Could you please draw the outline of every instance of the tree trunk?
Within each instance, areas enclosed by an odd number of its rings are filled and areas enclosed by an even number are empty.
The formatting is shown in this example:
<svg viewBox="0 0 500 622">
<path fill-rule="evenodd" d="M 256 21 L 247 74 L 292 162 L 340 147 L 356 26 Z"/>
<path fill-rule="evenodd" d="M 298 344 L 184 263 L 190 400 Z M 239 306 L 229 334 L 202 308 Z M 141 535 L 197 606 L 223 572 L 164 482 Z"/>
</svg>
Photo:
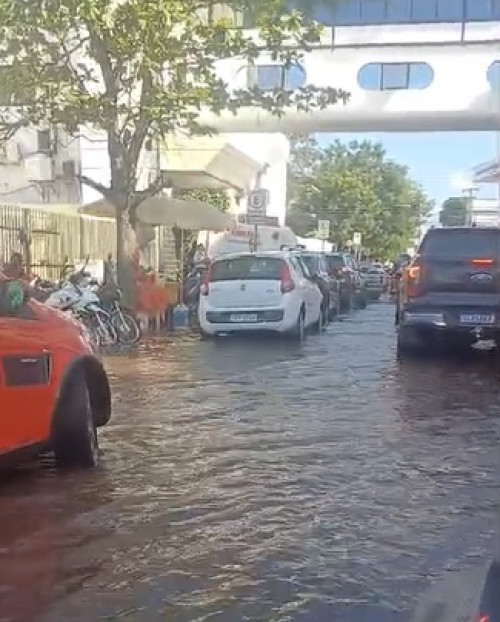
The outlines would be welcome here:
<svg viewBox="0 0 500 622">
<path fill-rule="evenodd" d="M 126 307 L 135 310 L 137 303 L 137 293 L 136 270 L 134 259 L 134 242 L 132 238 L 131 231 L 123 205 L 115 204 L 116 216 L 116 237 L 117 259 L 117 271 L 118 285 L 123 293 L 123 302 Z"/>
</svg>

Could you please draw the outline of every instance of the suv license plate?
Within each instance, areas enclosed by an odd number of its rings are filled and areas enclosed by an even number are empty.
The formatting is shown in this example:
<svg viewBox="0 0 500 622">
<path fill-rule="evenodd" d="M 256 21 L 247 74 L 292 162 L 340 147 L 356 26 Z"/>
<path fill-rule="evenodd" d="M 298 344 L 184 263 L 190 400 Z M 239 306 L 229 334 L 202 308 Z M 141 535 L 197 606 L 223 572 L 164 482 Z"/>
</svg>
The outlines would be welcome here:
<svg viewBox="0 0 500 622">
<path fill-rule="evenodd" d="M 231 322 L 238 323 L 252 323 L 257 322 L 257 318 L 258 319 L 256 314 L 231 314 L 230 319 Z"/>
<path fill-rule="evenodd" d="M 495 320 L 494 314 L 460 314 L 460 323 L 464 324 L 468 324 L 476 326 L 479 325 L 490 325 L 494 324 Z"/>
</svg>

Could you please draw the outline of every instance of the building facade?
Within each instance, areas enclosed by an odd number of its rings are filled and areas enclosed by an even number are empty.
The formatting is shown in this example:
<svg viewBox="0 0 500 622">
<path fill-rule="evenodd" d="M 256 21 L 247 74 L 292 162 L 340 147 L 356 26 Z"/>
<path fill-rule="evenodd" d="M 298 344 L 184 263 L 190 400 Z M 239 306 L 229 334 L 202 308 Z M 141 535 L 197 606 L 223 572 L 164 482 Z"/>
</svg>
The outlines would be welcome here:
<svg viewBox="0 0 500 622">
<path fill-rule="evenodd" d="M 80 172 L 80 150 L 79 137 L 71 137 L 54 128 L 38 128 L 28 127 L 20 130 L 7 142 L 0 146 L 0 201 L 6 203 L 42 204 L 47 203 L 80 203 L 82 198 L 78 176 Z"/>
</svg>

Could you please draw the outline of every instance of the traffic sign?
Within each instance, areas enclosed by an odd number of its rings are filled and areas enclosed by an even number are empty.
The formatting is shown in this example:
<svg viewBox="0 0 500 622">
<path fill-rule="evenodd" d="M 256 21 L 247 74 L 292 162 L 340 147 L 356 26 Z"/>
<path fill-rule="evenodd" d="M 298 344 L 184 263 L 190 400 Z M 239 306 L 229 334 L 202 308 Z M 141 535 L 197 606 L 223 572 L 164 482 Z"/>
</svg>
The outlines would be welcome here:
<svg viewBox="0 0 500 622">
<path fill-rule="evenodd" d="M 360 232 L 354 232 L 353 235 L 353 245 L 356 246 L 361 246 L 362 240 L 362 236 Z"/>
<path fill-rule="evenodd" d="M 269 191 L 265 189 L 255 189 L 249 193 L 247 201 L 247 220 L 248 224 L 261 224 L 262 220 L 266 218 L 267 212 L 267 208 L 269 201 Z"/>
<path fill-rule="evenodd" d="M 318 234 L 319 239 L 326 240 L 329 238 L 330 232 L 330 221 L 328 220 L 320 220 L 319 219 L 317 228 Z"/>
</svg>

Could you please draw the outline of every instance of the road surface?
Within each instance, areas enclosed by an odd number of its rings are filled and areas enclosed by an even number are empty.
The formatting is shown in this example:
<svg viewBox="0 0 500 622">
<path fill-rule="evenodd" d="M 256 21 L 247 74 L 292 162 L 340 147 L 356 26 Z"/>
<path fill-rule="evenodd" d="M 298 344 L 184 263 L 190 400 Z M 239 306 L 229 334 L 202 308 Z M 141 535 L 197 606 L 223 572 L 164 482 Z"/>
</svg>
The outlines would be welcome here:
<svg viewBox="0 0 500 622">
<path fill-rule="evenodd" d="M 191 337 L 148 341 L 136 351 L 107 359 L 114 391 L 114 419 L 101 435 L 103 467 L 92 473 L 57 473 L 51 464 L 27 466 L 5 475 L 0 483 L 0 621 L 128 620 L 225 621 L 245 620 L 371 622 L 406 621 L 421 592 L 457 571 L 469 571 L 489 558 L 493 544 L 498 493 L 498 375 L 490 356 L 477 355 L 462 361 L 445 360 L 396 362 L 392 307 L 381 302 L 330 326 L 326 334 L 310 337 L 302 348 L 279 340 L 233 339 L 219 343 L 205 343 Z"/>
</svg>

